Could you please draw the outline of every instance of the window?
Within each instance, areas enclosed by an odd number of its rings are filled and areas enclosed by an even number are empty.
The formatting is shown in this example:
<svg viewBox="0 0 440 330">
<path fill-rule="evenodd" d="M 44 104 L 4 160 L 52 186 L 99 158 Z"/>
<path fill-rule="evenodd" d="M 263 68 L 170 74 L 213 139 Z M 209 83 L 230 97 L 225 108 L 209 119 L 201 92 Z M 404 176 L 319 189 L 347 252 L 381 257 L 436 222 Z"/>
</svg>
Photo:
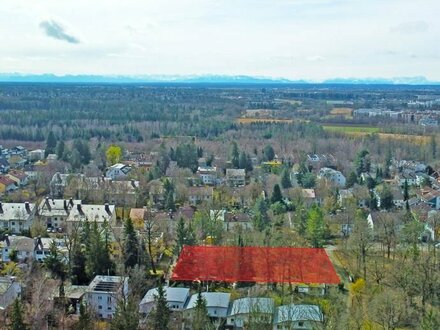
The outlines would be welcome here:
<svg viewBox="0 0 440 330">
<path fill-rule="evenodd" d="M 98 309 L 102 310 L 102 305 L 100 305 L 99 304 Z"/>
<path fill-rule="evenodd" d="M 98 300 L 102 300 L 102 296 L 98 296 Z"/>
<path fill-rule="evenodd" d="M 112 301 L 111 296 L 108 296 L 107 299 L 107 303 L 111 303 Z"/>
<path fill-rule="evenodd" d="M 304 326 L 304 322 L 303 321 L 299 321 L 298 324 L 299 327 L 303 327 Z"/>
<path fill-rule="evenodd" d="M 108 310 L 112 310 L 112 307 L 110 306 L 108 306 Z"/>
<path fill-rule="evenodd" d="M 15 222 L 14 221 L 10 223 L 12 224 L 10 225 L 15 226 Z"/>
</svg>

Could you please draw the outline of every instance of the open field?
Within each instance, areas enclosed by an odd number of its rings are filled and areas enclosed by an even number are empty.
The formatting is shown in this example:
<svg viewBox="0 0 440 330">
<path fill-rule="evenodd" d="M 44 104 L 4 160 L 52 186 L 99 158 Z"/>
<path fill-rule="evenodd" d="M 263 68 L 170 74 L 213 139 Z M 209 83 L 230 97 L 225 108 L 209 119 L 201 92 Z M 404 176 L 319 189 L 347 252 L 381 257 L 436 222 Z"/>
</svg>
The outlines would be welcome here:
<svg viewBox="0 0 440 330">
<path fill-rule="evenodd" d="M 366 126 L 349 126 L 327 125 L 323 125 L 324 130 L 338 133 L 342 133 L 354 137 L 365 137 L 373 134 L 377 135 L 381 139 L 385 140 L 389 139 L 396 140 L 405 141 L 418 144 L 425 144 L 429 142 L 430 138 L 429 136 L 417 135 L 402 134 L 394 133 L 382 133 L 380 128 L 376 127 Z"/>
<path fill-rule="evenodd" d="M 326 125 L 322 125 L 323 129 L 329 131 L 341 133 L 367 133 L 365 134 L 379 133 L 381 128 L 369 126 L 352 126 Z"/>
<path fill-rule="evenodd" d="M 292 124 L 294 121 L 291 119 L 284 119 L 266 118 L 238 118 L 237 121 L 238 123 L 243 124 L 262 123 L 285 123 Z"/>
<path fill-rule="evenodd" d="M 330 112 L 331 115 L 338 116 L 351 116 L 353 112 L 353 109 L 351 108 L 342 108 L 334 107 Z"/>
</svg>

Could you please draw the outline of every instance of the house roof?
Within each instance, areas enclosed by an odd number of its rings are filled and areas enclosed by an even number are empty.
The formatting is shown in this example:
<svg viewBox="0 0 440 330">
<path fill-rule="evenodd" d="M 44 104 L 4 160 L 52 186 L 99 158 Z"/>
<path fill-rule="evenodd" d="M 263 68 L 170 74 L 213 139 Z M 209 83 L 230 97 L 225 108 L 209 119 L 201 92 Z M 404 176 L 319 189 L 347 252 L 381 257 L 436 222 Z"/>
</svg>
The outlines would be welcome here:
<svg viewBox="0 0 440 330">
<path fill-rule="evenodd" d="M 226 169 L 226 175 L 227 177 L 234 176 L 245 176 L 246 172 L 245 173 L 245 169 Z"/>
<path fill-rule="evenodd" d="M 70 210 L 78 204 L 81 204 L 81 200 L 70 200 L 58 199 L 46 198 L 41 201 L 39 207 L 39 215 L 44 216 L 65 216 L 69 214 Z"/>
<path fill-rule="evenodd" d="M 166 295 L 166 299 L 169 303 L 171 301 L 185 303 L 189 295 L 190 289 L 188 288 L 166 287 L 164 287 L 164 288 Z M 153 288 L 148 291 L 143 298 L 140 303 L 140 304 L 144 304 L 148 303 L 153 302 L 155 298 L 158 294 L 158 288 Z"/>
<path fill-rule="evenodd" d="M 188 195 L 191 196 L 212 196 L 213 194 L 213 187 L 195 186 L 191 186 L 193 187 L 188 187 Z"/>
<path fill-rule="evenodd" d="M 9 249 L 13 249 L 17 251 L 32 252 L 34 251 L 34 239 L 28 237 L 20 236 L 8 236 L 5 240 L 6 242 L 6 239 L 9 240 Z M 2 244 L 5 245 L 5 243 Z"/>
<path fill-rule="evenodd" d="M 28 215 L 32 214 L 35 209 L 35 204 L 33 203 L 1 203 L 0 201 L 0 220 L 25 220 L 30 216 Z M 25 206 L 28 205 L 28 208 Z"/>
<path fill-rule="evenodd" d="M 231 310 L 229 314 L 231 316 L 239 314 L 248 314 L 252 312 L 255 312 L 271 314 L 274 312 L 274 300 L 271 298 L 251 298 L 247 297 L 247 298 L 238 299 L 233 302 Z"/>
<path fill-rule="evenodd" d="M 15 185 L 16 181 L 12 180 L 10 177 L 6 176 L 0 176 L 0 183 L 4 184 L 6 186 Z"/>
<path fill-rule="evenodd" d="M 112 216 L 115 212 L 115 205 L 108 205 L 108 212 L 106 209 L 106 205 L 77 204 L 76 207 L 73 207 L 66 221 L 68 222 L 81 221 L 85 220 L 92 221 L 103 222 L 104 220 L 109 221 Z"/>
<path fill-rule="evenodd" d="M 87 291 L 92 292 L 111 292 L 115 293 L 119 291 L 119 289 L 124 281 L 128 278 L 120 276 L 109 276 L 97 275 L 89 285 L 87 289 Z"/>
<path fill-rule="evenodd" d="M 274 323 L 277 324 L 285 322 L 308 321 L 314 321 L 319 322 L 323 321 L 323 315 L 318 305 L 302 305 L 290 304 L 288 305 L 283 305 L 278 307 L 276 312 L 275 317 Z"/>
<path fill-rule="evenodd" d="M 202 297 L 206 300 L 207 307 L 213 307 L 228 308 L 229 306 L 230 298 L 230 294 L 228 293 L 216 292 L 203 292 L 201 293 Z M 198 294 L 193 294 L 191 297 L 189 302 L 186 308 L 188 309 L 192 309 L 196 306 L 197 298 Z"/>
<path fill-rule="evenodd" d="M 338 284 L 340 280 L 329 258 L 324 249 L 314 248 L 266 247 L 207 246 L 184 246 L 173 271 L 171 279 L 175 281 L 219 281 L 231 283 L 242 282 L 271 283 L 293 283 Z"/>
</svg>

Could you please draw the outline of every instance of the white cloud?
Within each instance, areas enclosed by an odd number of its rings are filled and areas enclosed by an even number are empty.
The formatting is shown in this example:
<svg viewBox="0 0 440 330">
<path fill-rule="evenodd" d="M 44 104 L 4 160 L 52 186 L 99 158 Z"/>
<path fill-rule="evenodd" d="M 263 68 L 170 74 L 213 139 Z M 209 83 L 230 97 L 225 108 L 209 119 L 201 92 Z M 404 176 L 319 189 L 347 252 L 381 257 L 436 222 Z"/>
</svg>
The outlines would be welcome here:
<svg viewBox="0 0 440 330">
<path fill-rule="evenodd" d="M 435 14 L 440 11 L 440 1 L 426 0 L 422 3 L 408 0 L 239 0 L 132 0 L 123 2 L 115 0 L 81 0 L 71 1 L 49 0 L 42 1 L 16 0 L 3 3 L 0 9 L 0 43 L 2 47 L 0 54 L 0 72 L 18 71 L 31 73 L 46 72 L 58 73 L 125 74 L 240 74 L 317 79 L 345 76 L 400 76 L 421 75 L 440 80 L 440 62 L 433 54 L 440 54 L 440 44 L 433 42 L 440 33 L 440 23 Z M 47 37 L 38 25 L 49 17 L 65 28 L 64 33 L 82 42 L 74 44 Z"/>
</svg>

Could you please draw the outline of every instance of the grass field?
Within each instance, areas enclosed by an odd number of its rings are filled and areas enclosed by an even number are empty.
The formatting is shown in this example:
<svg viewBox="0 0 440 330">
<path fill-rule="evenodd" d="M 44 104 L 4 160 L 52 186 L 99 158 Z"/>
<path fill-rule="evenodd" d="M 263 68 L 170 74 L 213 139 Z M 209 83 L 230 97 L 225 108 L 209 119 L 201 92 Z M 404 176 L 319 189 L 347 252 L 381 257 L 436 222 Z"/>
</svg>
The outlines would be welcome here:
<svg viewBox="0 0 440 330">
<path fill-rule="evenodd" d="M 337 116 L 351 116 L 353 111 L 353 109 L 351 108 L 334 108 L 330 111 L 330 115 Z"/>
<path fill-rule="evenodd" d="M 243 124 L 262 123 L 286 123 L 290 124 L 294 122 L 293 120 L 289 119 L 285 119 L 265 118 L 238 118 L 237 121 L 238 123 Z"/>
<path fill-rule="evenodd" d="M 405 141 L 418 144 L 425 144 L 430 141 L 430 137 L 426 136 L 418 135 L 400 134 L 396 133 L 382 133 L 380 128 L 376 127 L 366 126 L 353 126 L 323 125 L 324 130 L 332 132 L 341 133 L 345 134 L 349 136 L 362 138 L 372 134 L 376 134 L 380 139 L 389 140 L 387 139 Z"/>
<path fill-rule="evenodd" d="M 344 133 L 367 133 L 365 134 L 379 133 L 381 128 L 369 126 L 349 126 L 329 125 L 323 125 L 324 130 L 335 132 Z"/>
</svg>

